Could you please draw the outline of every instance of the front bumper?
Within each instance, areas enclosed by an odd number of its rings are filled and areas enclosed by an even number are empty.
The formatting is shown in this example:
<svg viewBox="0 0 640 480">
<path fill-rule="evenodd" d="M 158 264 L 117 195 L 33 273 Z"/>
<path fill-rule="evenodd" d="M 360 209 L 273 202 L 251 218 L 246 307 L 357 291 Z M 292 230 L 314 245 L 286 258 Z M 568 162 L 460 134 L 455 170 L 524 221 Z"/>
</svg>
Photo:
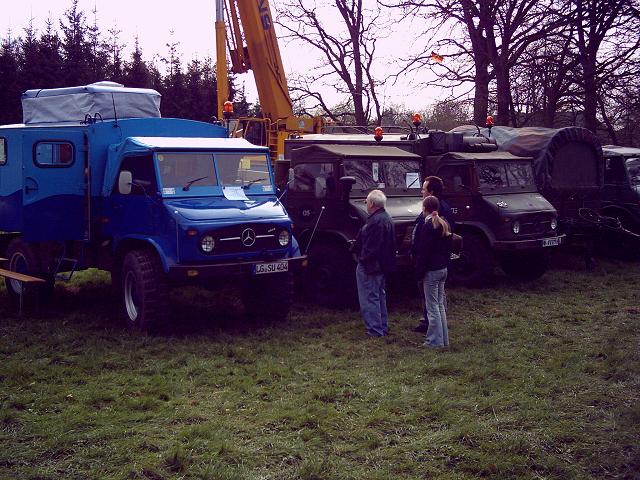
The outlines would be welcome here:
<svg viewBox="0 0 640 480">
<path fill-rule="evenodd" d="M 493 249 L 499 252 L 528 250 L 541 248 L 545 248 L 562 245 L 562 244 L 566 243 L 566 234 L 560 234 L 556 236 L 535 239 L 521 240 L 495 241 L 493 244 Z"/>
<path fill-rule="evenodd" d="M 195 281 L 214 278 L 232 276 L 251 276 L 255 265 L 284 261 L 288 262 L 288 272 L 295 272 L 299 271 L 307 266 L 307 255 L 303 256 L 277 259 L 266 261 L 254 261 L 230 263 L 207 264 L 187 265 L 174 265 L 169 268 L 169 279 L 176 281 Z"/>
</svg>

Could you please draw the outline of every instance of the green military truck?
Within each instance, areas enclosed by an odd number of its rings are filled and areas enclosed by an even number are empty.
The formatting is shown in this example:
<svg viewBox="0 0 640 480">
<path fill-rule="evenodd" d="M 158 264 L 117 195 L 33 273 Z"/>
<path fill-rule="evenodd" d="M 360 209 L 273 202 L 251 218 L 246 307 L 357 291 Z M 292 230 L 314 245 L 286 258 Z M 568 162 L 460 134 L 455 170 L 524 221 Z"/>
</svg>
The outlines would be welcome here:
<svg viewBox="0 0 640 480">
<path fill-rule="evenodd" d="M 371 189 L 380 188 L 388 197 L 388 210 L 395 222 L 400 273 L 411 270 L 410 247 L 415 217 L 421 212 L 421 183 L 427 175 L 441 176 L 445 186 L 445 198 L 454 211 L 457 233 L 463 236 L 464 244 L 461 254 L 451 265 L 452 280 L 474 286 L 487 285 L 497 261 L 509 276 L 526 279 L 537 278 L 547 270 L 547 252 L 564 241 L 564 236 L 558 234 L 556 212 L 552 205 L 539 194 L 535 182 L 532 159 L 496 151 L 496 145 L 483 137 L 466 137 L 457 133 L 434 131 L 421 136 L 402 134 L 387 135 L 377 140 L 366 134 L 313 134 L 285 141 L 285 159 L 276 165 L 276 182 L 282 189 L 288 183 L 285 205 L 294 222 L 295 231 L 304 251 L 308 250 L 311 284 L 321 298 L 331 303 L 348 294 L 354 264 L 349 252 L 349 242 L 367 218 L 363 200 Z M 300 187 L 298 178 L 301 174 L 306 178 L 304 187 Z"/>
</svg>

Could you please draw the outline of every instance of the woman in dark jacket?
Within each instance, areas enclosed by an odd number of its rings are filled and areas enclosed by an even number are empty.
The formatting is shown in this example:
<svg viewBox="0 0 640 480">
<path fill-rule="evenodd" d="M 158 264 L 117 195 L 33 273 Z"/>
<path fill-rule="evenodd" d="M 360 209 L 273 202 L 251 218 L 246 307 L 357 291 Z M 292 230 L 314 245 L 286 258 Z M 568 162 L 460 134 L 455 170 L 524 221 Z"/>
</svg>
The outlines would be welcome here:
<svg viewBox="0 0 640 480">
<path fill-rule="evenodd" d="M 422 279 L 429 325 L 423 345 L 427 347 L 436 348 L 447 347 L 449 343 L 447 322 L 444 301 L 444 287 L 447 276 L 447 269 L 452 247 L 452 235 L 448 222 L 438 215 L 439 201 L 435 196 L 427 196 L 423 202 L 423 210 L 425 221 L 417 226 L 415 236 L 416 271 L 418 278 Z"/>
</svg>

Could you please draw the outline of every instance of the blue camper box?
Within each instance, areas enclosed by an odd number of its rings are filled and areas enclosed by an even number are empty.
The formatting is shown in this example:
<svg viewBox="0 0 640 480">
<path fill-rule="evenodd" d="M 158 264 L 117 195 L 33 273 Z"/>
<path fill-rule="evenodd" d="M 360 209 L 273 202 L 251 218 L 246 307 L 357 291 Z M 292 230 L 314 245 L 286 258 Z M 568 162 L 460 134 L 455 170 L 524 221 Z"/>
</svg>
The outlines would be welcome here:
<svg viewBox="0 0 640 480">
<path fill-rule="evenodd" d="M 229 139 L 223 126 L 181 119 L 160 118 L 160 96 L 155 90 L 127 88 L 107 82 L 81 87 L 27 91 L 23 96 L 23 124 L 0 126 L 0 256 L 8 258 L 7 269 L 47 280 L 37 293 L 49 295 L 59 274 L 94 267 L 110 271 L 122 305 L 123 316 L 132 328 L 149 329 L 167 319 L 167 287 L 189 283 L 228 283 L 232 279 L 240 279 L 247 313 L 264 317 L 283 317 L 288 313 L 292 292 L 292 271 L 306 263 L 292 234 L 292 224 L 277 196 L 267 148 L 252 145 L 243 139 Z M 21 296 L 23 285 L 13 279 L 5 280 L 10 297 Z"/>
</svg>

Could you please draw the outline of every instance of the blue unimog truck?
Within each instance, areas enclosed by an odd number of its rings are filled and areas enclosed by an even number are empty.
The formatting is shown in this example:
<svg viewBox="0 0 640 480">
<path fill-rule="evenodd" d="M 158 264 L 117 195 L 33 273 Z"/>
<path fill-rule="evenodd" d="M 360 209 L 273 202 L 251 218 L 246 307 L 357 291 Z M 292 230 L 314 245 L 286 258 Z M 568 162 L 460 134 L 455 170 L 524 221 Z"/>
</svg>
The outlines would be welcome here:
<svg viewBox="0 0 640 480">
<path fill-rule="evenodd" d="M 27 91 L 22 98 L 24 123 L 0 127 L 0 257 L 7 257 L 6 269 L 45 279 L 45 283 L 30 292 L 40 296 L 51 295 L 56 278 L 90 266 L 109 271 L 120 298 L 122 314 L 131 328 L 148 330 L 168 319 L 168 287 L 190 283 L 226 284 L 239 279 L 246 313 L 263 318 L 286 317 L 292 298 L 292 271 L 306 263 L 292 234 L 292 222 L 277 197 L 267 148 L 255 146 L 242 139 L 230 139 L 222 126 L 201 122 L 160 117 L 160 96 L 155 90 L 127 88 L 107 81 L 82 87 Z M 24 287 L 18 280 L 5 280 L 10 297 L 19 298 Z"/>
</svg>

